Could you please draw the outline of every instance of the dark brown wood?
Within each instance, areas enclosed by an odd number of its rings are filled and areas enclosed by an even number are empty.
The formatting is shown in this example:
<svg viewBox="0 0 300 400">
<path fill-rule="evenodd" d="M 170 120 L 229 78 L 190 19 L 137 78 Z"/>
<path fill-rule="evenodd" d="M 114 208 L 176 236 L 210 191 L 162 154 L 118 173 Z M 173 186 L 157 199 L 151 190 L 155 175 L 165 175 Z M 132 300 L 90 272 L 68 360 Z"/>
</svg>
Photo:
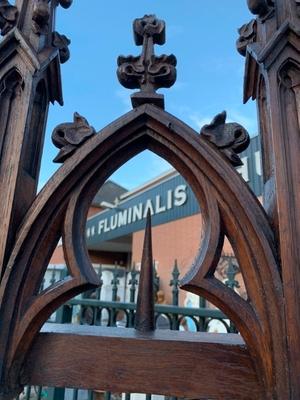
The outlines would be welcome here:
<svg viewBox="0 0 300 400">
<path fill-rule="evenodd" d="M 48 101 L 61 100 L 59 65 L 68 55 L 66 38 L 53 34 L 53 17 L 58 1 L 16 0 L 17 13 L 6 1 L 0 9 L 0 27 L 5 35 L 0 45 L 0 205 L 0 265 L 3 277 L 0 284 L 0 400 L 9 400 L 18 394 L 25 383 L 93 388 L 128 391 L 157 392 L 179 397 L 285 400 L 299 400 L 300 396 L 300 246 L 300 193 L 299 189 L 300 151 L 300 100 L 299 9 L 297 0 L 248 0 L 248 6 L 257 18 L 241 28 L 238 49 L 246 58 L 245 99 L 257 97 L 263 147 L 264 185 L 264 208 L 230 163 L 238 162 L 237 153 L 247 145 L 247 131 L 235 124 L 226 124 L 223 113 L 199 134 L 163 109 L 163 97 L 155 92 L 157 88 L 172 85 L 176 75 L 174 56 L 155 57 L 152 45 L 164 43 L 164 23 L 153 16 L 146 16 L 134 22 L 135 41 L 144 51 L 140 57 L 119 58 L 119 78 L 124 85 L 142 89 L 133 99 L 134 109 L 103 129 L 97 134 L 82 117 L 70 124 L 63 124 L 54 131 L 54 140 L 62 150 L 64 163 L 39 194 L 35 197 Z M 203 242 L 194 264 L 182 281 L 182 288 L 203 296 L 221 309 L 236 325 L 242 336 L 220 336 L 169 332 L 143 333 L 136 331 L 54 327 L 54 333 L 38 333 L 51 313 L 76 294 L 99 285 L 99 280 L 89 260 L 84 234 L 88 208 L 95 194 L 108 177 L 128 160 L 145 149 L 149 149 L 170 162 L 189 183 L 200 204 L 203 218 Z M 248 295 L 247 302 L 215 278 L 214 273 L 220 257 L 225 234 L 231 243 L 243 275 Z M 39 293 L 44 272 L 61 235 L 69 277 Z M 149 228 L 146 235 L 144 264 L 152 271 Z M 99 370 L 98 356 L 106 360 L 105 368 Z M 162 67 L 166 74 L 151 68 L 151 62 Z M 60 4 L 66 8 L 73 1 L 61 0 Z M 113 374 L 108 384 L 107 373 Z M 152 322 L 149 307 L 147 318 Z"/>
<path fill-rule="evenodd" d="M 75 112 L 74 115 L 74 121 L 71 123 L 66 123 L 58 125 L 54 130 L 52 134 L 52 140 L 55 146 L 59 148 L 60 150 L 59 154 L 55 157 L 54 162 L 63 162 L 75 152 L 85 141 L 96 133 L 94 128 L 89 125 L 86 119 Z"/>
<path fill-rule="evenodd" d="M 1 230 L 0 243 L 0 279 L 2 278 L 15 238 L 16 233 L 27 210 L 36 196 L 39 173 L 49 102 L 57 101 L 62 104 L 62 99 L 60 73 L 60 54 L 62 50 L 61 42 L 52 39 L 55 9 L 57 5 L 56 0 L 37 0 L 17 0 L 14 7 L 6 0 L 0 2 L 0 26 L 2 35 L 5 35 L 0 46 L 0 151 L 0 201 L 2 205 L 0 211 Z"/>
<path fill-rule="evenodd" d="M 142 332 L 155 331 L 154 300 L 154 280 L 152 250 L 151 225 L 151 213 L 148 209 L 145 233 L 143 251 L 142 258 L 138 292 L 137 305 L 135 317 L 135 322 L 134 326 L 136 330 Z"/>
<path fill-rule="evenodd" d="M 203 126 L 201 130 L 201 137 L 205 138 L 216 146 L 230 161 L 234 166 L 239 166 L 243 164 L 238 154 L 245 150 L 248 146 L 250 142 L 250 138 L 248 132 L 240 124 L 236 123 L 225 123 L 226 119 L 226 112 L 224 111 L 216 116 L 211 123 Z"/>
<path fill-rule="evenodd" d="M 184 396 L 190 398 L 203 398 L 242 399 L 259 398 L 261 390 L 250 356 L 241 337 L 237 335 L 196 333 L 169 331 L 157 331 L 153 333 L 139 333 L 132 329 L 107 328 L 79 326 L 47 326 L 39 335 L 28 357 L 25 369 L 27 375 L 22 377 L 24 384 L 49 385 L 56 387 L 73 387 L 106 390 L 120 392 L 158 393 L 170 396 Z"/>
<path fill-rule="evenodd" d="M 300 271 L 299 267 L 300 251 L 300 193 L 299 189 L 300 147 L 300 31 L 299 2 L 295 0 L 260 1 L 256 0 L 248 0 L 250 10 L 260 16 L 256 20 L 256 32 L 255 36 L 248 45 L 246 55 L 245 86 L 245 101 L 251 96 L 257 99 L 263 154 L 264 190 L 264 203 L 277 240 L 277 249 L 281 261 L 280 266 L 285 306 L 285 321 L 287 332 L 287 339 L 288 359 L 285 363 L 289 373 L 289 394 L 285 396 L 290 399 L 300 399 L 300 334 Z"/>
<path fill-rule="evenodd" d="M 176 58 L 173 54 L 169 55 L 162 55 L 158 57 L 154 55 L 154 44 L 161 45 L 165 43 L 165 21 L 157 19 L 155 15 L 146 15 L 142 18 L 138 18 L 134 20 L 133 26 L 135 43 L 143 46 L 142 54 L 136 57 L 132 56 L 125 57 L 120 55 L 118 58 L 118 64 L 117 75 L 120 82 L 124 87 L 132 89 L 140 87 L 140 91 L 131 95 L 131 99 L 133 107 L 148 103 L 154 104 L 164 109 L 164 96 L 156 93 L 156 89 L 164 87 L 170 88 L 176 81 L 176 66 L 177 62 Z"/>
<path fill-rule="evenodd" d="M 173 116 L 154 106 L 144 105 L 124 116 L 87 141 L 64 164 L 36 199 L 23 224 L 0 290 L 2 320 L 6 322 L 0 338 L 0 347 L 4 354 L 10 349 L 6 363 L 6 374 L 14 376 L 24 362 L 35 337 L 42 325 L 57 306 L 92 284 L 97 284 L 97 277 L 88 259 L 84 236 L 84 228 L 89 204 L 98 189 L 115 169 L 139 152 L 147 148 L 155 152 L 173 164 L 188 181 L 201 204 L 205 223 L 204 234 L 204 243 L 195 265 L 184 281 L 187 289 L 203 295 L 221 308 L 234 322 L 244 337 L 263 388 L 262 398 L 268 394 L 270 398 L 276 384 L 283 382 L 285 377 L 278 365 L 279 360 L 285 359 L 283 309 L 280 299 L 281 284 L 271 228 L 262 207 L 246 184 L 216 147 Z M 223 235 L 220 221 L 221 217 L 223 228 L 232 243 L 246 282 L 249 302 L 245 301 L 228 288 L 212 277 L 222 247 Z M 72 277 L 36 296 L 36 291 L 40 283 L 51 253 L 60 234 L 63 223 L 63 241 L 66 259 Z M 20 310 L 12 326 L 10 321 L 11 308 Z M 35 275 L 30 274 L 31 269 L 35 271 Z M 19 296 L 20 287 L 24 288 Z"/>
</svg>

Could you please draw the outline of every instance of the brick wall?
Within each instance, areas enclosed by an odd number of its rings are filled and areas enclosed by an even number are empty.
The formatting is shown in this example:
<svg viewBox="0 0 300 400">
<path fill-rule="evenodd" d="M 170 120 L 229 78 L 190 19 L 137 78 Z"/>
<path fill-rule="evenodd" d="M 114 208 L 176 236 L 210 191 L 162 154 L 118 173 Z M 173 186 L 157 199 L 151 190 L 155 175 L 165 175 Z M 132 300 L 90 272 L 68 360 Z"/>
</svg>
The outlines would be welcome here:
<svg viewBox="0 0 300 400">
<path fill-rule="evenodd" d="M 174 264 L 175 259 L 177 259 L 181 278 L 186 273 L 193 262 L 201 245 L 202 219 L 201 214 L 197 214 L 192 216 L 167 223 L 152 228 L 152 237 L 153 257 L 156 262 L 158 274 L 160 278 L 160 288 L 164 291 L 166 302 L 171 304 L 172 298 L 171 289 L 169 285 L 171 274 Z M 139 264 L 141 260 L 144 235 L 144 231 L 138 231 L 133 234 L 132 253 L 132 261 Z M 223 252 L 226 254 L 231 254 L 232 250 L 228 240 L 225 240 Z M 186 295 L 184 291 L 180 291 L 180 304 L 184 304 Z"/>
</svg>

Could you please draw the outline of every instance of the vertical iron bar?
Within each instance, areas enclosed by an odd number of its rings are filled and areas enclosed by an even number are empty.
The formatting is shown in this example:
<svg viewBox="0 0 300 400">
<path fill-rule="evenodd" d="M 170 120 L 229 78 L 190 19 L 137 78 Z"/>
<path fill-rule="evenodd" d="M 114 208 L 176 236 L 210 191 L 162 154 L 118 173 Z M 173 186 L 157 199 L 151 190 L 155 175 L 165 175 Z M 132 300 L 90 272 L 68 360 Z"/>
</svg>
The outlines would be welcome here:
<svg viewBox="0 0 300 400">
<path fill-rule="evenodd" d="M 170 282 L 170 286 L 172 287 L 172 303 L 174 306 L 178 306 L 179 302 L 179 277 L 180 273 L 178 268 L 177 259 L 175 259 L 174 265 L 172 273 L 172 278 Z M 177 314 L 173 314 L 172 317 L 172 324 L 171 329 L 173 330 L 177 330 L 179 329 L 178 316 Z"/>
<path fill-rule="evenodd" d="M 37 396 L 37 400 L 41 400 L 42 390 L 42 386 L 40 386 L 38 387 Z"/>
<path fill-rule="evenodd" d="M 136 286 L 138 282 L 136 278 L 136 277 L 138 273 L 136 270 L 135 265 L 135 263 L 133 263 L 133 266 L 131 270 L 131 278 L 129 282 L 130 288 L 130 302 L 133 303 L 135 302 L 135 300 Z"/>
<path fill-rule="evenodd" d="M 55 284 L 56 280 L 56 269 L 55 266 L 52 270 L 52 274 L 51 276 L 50 283 L 51 285 Z"/>
<path fill-rule="evenodd" d="M 112 288 L 112 301 L 116 302 L 117 300 L 117 296 L 119 281 L 118 277 L 117 262 L 115 262 L 115 265 L 113 273 L 113 278 L 111 282 Z M 109 326 L 116 326 L 116 317 L 117 313 L 115 308 L 112 308 L 110 316 L 110 322 Z"/>
<path fill-rule="evenodd" d="M 101 296 L 101 292 L 103 284 L 102 273 L 102 267 L 101 263 L 98 271 L 99 283 L 98 289 L 97 287 L 96 292 L 96 299 L 99 300 L 100 300 Z"/>
<path fill-rule="evenodd" d="M 115 265 L 113 273 L 113 278 L 111 282 L 112 288 L 112 301 L 117 301 L 117 296 L 118 288 L 119 282 L 120 284 L 118 277 L 117 262 L 115 262 Z"/>
<path fill-rule="evenodd" d="M 78 400 L 78 389 L 73 389 L 73 400 Z"/>
<path fill-rule="evenodd" d="M 43 278 L 41 283 L 40 290 L 38 291 L 42 292 L 44 290 L 45 282 L 45 278 Z"/>
<path fill-rule="evenodd" d="M 237 265 L 234 264 L 233 261 L 232 257 L 228 257 L 227 279 L 225 282 L 225 285 L 233 290 L 240 287 L 239 283 L 235 278 L 236 275 L 239 270 Z M 230 333 L 236 333 L 237 331 L 232 321 L 230 320 L 229 334 Z"/>
<path fill-rule="evenodd" d="M 31 386 L 27 386 L 26 390 L 26 394 L 25 399 L 28 400 L 30 399 L 31 391 Z"/>
<path fill-rule="evenodd" d="M 136 286 L 138 282 L 136 278 L 136 277 L 138 273 L 136 270 L 135 265 L 135 263 L 133 263 L 133 266 L 130 273 L 131 273 L 131 278 L 129 282 L 130 288 L 130 302 L 134 304 L 135 300 Z M 133 327 L 134 325 L 134 314 L 135 314 L 134 310 L 130 310 L 129 312 L 129 316 L 128 327 Z"/>
<path fill-rule="evenodd" d="M 155 259 L 153 262 L 153 277 L 154 293 L 154 298 L 156 301 L 157 297 L 157 292 L 159 291 L 160 287 L 160 279 L 157 273 L 157 271 L 155 265 Z"/>
<path fill-rule="evenodd" d="M 101 325 L 101 321 L 102 309 L 101 307 L 94 307 L 93 310 L 93 325 Z M 102 273 L 102 266 L 100 263 L 98 271 L 99 282 L 99 285 L 97 289 L 96 290 L 96 299 L 99 300 L 101 299 L 101 292 L 103 284 Z"/>
<path fill-rule="evenodd" d="M 180 273 L 178 267 L 177 259 L 175 259 L 174 265 L 172 273 L 172 278 L 170 282 L 170 286 L 172 287 L 172 303 L 174 306 L 178 306 L 179 302 L 179 277 Z"/>
<path fill-rule="evenodd" d="M 205 317 L 199 317 L 198 329 L 200 332 L 204 332 L 205 330 L 205 324 L 206 320 Z M 206 299 L 200 296 L 199 297 L 199 307 L 202 308 L 206 308 Z"/>
<path fill-rule="evenodd" d="M 111 400 L 111 392 L 105 392 L 104 400 Z"/>
</svg>

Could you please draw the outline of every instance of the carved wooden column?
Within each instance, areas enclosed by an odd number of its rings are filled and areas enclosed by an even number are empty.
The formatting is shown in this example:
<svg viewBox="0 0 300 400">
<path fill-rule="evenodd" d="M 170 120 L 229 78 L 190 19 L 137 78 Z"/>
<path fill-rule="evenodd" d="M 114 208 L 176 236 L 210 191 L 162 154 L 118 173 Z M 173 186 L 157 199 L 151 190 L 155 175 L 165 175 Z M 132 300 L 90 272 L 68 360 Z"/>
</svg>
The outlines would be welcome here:
<svg viewBox="0 0 300 400">
<path fill-rule="evenodd" d="M 1 137 L 0 180 L 1 261 L 7 252 L 10 256 L 0 287 L 0 400 L 11 400 L 27 384 L 140 393 L 157 393 L 185 398 L 295 400 L 300 398 L 300 245 L 300 224 L 299 161 L 300 147 L 299 116 L 299 0 L 248 0 L 248 6 L 258 17 L 241 28 L 238 49 L 246 57 L 245 98 L 258 98 L 262 139 L 266 211 L 233 166 L 241 163 L 238 154 L 249 144 L 248 132 L 238 123 L 226 123 L 226 113 L 218 114 L 210 124 L 201 128 L 201 135 L 164 110 L 164 97 L 156 92 L 160 87 L 171 87 L 176 78 L 176 58 L 172 55 L 155 56 L 154 46 L 165 42 L 165 23 L 151 14 L 133 21 L 135 43 L 142 46 L 142 55 L 118 58 L 118 78 L 125 87 L 140 89 L 131 96 L 133 109 L 97 133 L 84 118 L 75 113 L 74 122 L 61 124 L 53 132 L 53 142 L 60 150 L 55 161 L 64 163 L 36 198 L 22 222 L 12 250 L 9 241 L 35 192 L 48 100 L 61 100 L 59 81 L 59 61 L 68 56 L 65 37 L 51 33 L 56 2 L 44 0 L 17 2 L 17 9 L 0 0 L 0 27 L 6 36 L 0 45 Z M 202 245 L 191 268 L 181 281 L 181 288 L 204 297 L 221 309 L 234 323 L 241 334 L 215 335 L 202 332 L 153 332 L 152 263 L 150 217 L 146 230 L 139 300 L 135 329 L 121 330 L 114 328 L 43 325 L 55 310 L 75 295 L 100 284 L 89 258 L 85 238 L 86 219 L 90 202 L 106 179 L 132 157 L 148 148 L 171 163 L 191 186 L 201 207 L 203 222 Z M 248 297 L 244 300 L 214 276 L 221 253 L 225 235 L 231 243 L 243 275 Z M 41 283 L 51 255 L 61 236 L 69 276 L 40 292 Z M 71 2 L 60 0 L 64 7 Z M 104 368 L 98 368 L 100 358 Z"/>
<path fill-rule="evenodd" d="M 3 275 L 9 252 L 14 241 L 15 235 L 21 221 L 36 195 L 47 114 L 49 102 L 57 101 L 62 104 L 61 82 L 60 75 L 60 63 L 65 62 L 69 55 L 67 47 L 69 40 L 64 36 L 53 31 L 54 25 L 55 9 L 59 3 L 65 8 L 73 1 L 61 0 L 16 0 L 15 7 L 5 0 L 0 2 L 0 25 L 1 33 L 4 37 L 0 45 L 0 178 L 0 232 L 0 280 Z"/>
<path fill-rule="evenodd" d="M 240 38 L 238 42 L 238 49 L 246 58 L 246 67 L 244 93 L 245 102 L 251 97 L 257 99 L 263 155 L 264 189 L 264 203 L 277 237 L 278 250 L 281 261 L 281 271 L 284 295 L 287 335 L 288 357 L 288 365 L 282 366 L 289 369 L 290 391 L 290 399 L 300 399 L 300 393 L 300 274 L 300 171 L 300 33 L 300 3 L 296 0 L 247 0 L 250 11 L 257 15 L 256 19 L 245 25 L 240 30 Z"/>
</svg>

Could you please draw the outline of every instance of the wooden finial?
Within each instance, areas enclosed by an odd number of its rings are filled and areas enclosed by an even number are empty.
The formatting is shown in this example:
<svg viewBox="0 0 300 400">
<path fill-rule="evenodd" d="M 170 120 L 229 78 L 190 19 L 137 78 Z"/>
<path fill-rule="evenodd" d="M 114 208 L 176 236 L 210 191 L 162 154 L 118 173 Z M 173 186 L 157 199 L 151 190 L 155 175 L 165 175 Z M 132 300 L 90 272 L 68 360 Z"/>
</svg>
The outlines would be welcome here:
<svg viewBox="0 0 300 400">
<path fill-rule="evenodd" d="M 164 87 L 169 88 L 176 82 L 176 66 L 177 62 L 176 58 L 173 54 L 157 56 L 154 53 L 154 44 L 161 45 L 165 43 L 165 21 L 157 19 L 155 15 L 144 15 L 146 16 L 134 20 L 133 26 L 135 43 L 144 47 L 140 56 L 118 56 L 118 64 L 117 75 L 120 82 L 123 86 L 130 89 L 139 88 L 140 92 L 134 93 L 131 97 L 133 107 L 137 107 L 142 104 L 147 103 L 154 104 L 164 109 L 164 98 L 162 94 L 157 94 L 156 89 Z"/>
<path fill-rule="evenodd" d="M 143 251 L 138 291 L 137 308 L 135 319 L 135 329 L 142 332 L 152 331 L 155 330 L 154 309 L 154 299 L 153 276 L 153 265 L 152 250 L 151 227 L 151 216 L 150 211 L 148 211 L 145 232 Z"/>
</svg>

